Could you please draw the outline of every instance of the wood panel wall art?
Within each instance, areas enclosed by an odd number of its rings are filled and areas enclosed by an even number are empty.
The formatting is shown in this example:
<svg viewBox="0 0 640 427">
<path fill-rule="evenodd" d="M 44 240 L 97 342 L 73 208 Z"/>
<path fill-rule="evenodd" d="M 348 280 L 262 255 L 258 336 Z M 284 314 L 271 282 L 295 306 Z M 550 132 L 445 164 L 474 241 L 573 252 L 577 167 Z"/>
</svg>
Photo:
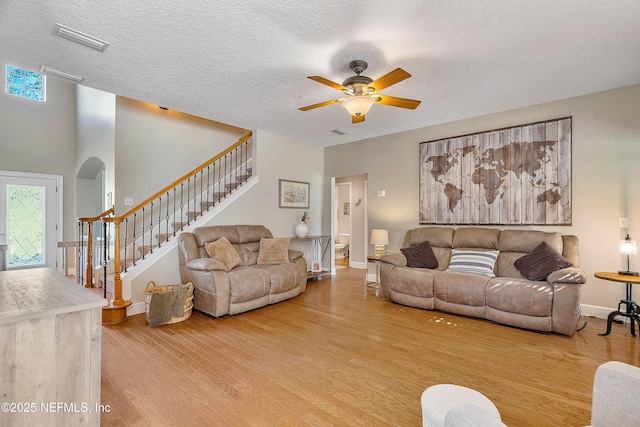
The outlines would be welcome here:
<svg viewBox="0 0 640 427">
<path fill-rule="evenodd" d="M 570 225 L 572 221 L 571 162 L 572 117 L 563 118 L 420 143 L 419 150 L 420 167 L 419 200 L 419 224 L 518 225 Z"/>
</svg>

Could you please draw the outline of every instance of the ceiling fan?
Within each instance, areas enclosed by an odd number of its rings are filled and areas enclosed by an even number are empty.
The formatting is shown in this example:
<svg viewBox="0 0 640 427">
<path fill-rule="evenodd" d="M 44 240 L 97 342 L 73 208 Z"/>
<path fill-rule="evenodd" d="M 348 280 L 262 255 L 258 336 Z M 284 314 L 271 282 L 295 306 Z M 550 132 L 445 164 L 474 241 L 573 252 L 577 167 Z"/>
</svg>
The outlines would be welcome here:
<svg viewBox="0 0 640 427">
<path fill-rule="evenodd" d="M 352 115 L 352 124 L 364 122 L 366 114 L 374 103 L 409 109 L 416 109 L 421 101 L 378 94 L 381 90 L 409 78 L 410 74 L 400 68 L 394 70 L 375 80 L 361 74 L 368 66 L 367 62 L 360 60 L 355 60 L 349 63 L 350 69 L 355 72 L 357 76 L 352 76 L 346 79 L 341 85 L 319 76 L 308 76 L 308 78 L 337 90 L 342 91 L 347 97 L 332 100 L 299 108 L 301 112 L 337 103 L 341 103 L 344 108 Z"/>
</svg>

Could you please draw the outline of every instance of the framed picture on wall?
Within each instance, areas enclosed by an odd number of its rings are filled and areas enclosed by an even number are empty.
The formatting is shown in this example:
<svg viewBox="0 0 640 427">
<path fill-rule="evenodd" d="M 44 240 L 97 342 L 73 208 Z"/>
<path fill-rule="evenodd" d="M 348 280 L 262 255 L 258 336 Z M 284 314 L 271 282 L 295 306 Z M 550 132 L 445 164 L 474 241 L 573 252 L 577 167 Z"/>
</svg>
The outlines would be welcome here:
<svg viewBox="0 0 640 427">
<path fill-rule="evenodd" d="M 310 184 L 307 182 L 303 182 L 280 179 L 279 182 L 279 208 L 296 208 L 309 209 L 309 196 Z"/>
</svg>

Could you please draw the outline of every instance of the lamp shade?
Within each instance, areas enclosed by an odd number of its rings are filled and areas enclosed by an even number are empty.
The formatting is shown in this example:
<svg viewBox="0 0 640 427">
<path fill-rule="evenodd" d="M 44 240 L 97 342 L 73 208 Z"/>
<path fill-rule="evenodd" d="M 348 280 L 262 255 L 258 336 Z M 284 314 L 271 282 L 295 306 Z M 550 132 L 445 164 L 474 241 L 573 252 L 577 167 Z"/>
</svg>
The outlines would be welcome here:
<svg viewBox="0 0 640 427">
<path fill-rule="evenodd" d="M 388 231 L 386 230 L 379 229 L 376 229 L 372 230 L 371 235 L 370 244 L 379 245 L 388 245 L 389 243 L 388 235 Z"/>
<path fill-rule="evenodd" d="M 364 115 L 367 113 L 374 102 L 373 98 L 369 96 L 358 95 L 356 96 L 348 97 L 342 102 L 342 106 L 353 116 L 357 116 Z"/>
<path fill-rule="evenodd" d="M 621 240 L 620 245 L 620 253 L 628 255 L 635 254 L 637 253 L 637 249 L 636 242 L 630 238 L 629 234 L 627 234 L 624 240 Z"/>
</svg>

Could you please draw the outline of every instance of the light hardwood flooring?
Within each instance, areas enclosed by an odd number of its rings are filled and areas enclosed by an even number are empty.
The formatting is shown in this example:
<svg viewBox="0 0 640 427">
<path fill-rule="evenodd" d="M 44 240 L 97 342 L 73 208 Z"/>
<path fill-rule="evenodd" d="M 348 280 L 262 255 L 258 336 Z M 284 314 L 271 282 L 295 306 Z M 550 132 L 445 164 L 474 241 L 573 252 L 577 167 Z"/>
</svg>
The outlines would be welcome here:
<svg viewBox="0 0 640 427">
<path fill-rule="evenodd" d="M 102 352 L 102 405 L 109 405 L 110 412 L 102 414 L 101 425 L 108 426 L 421 426 L 420 394 L 429 386 L 440 383 L 452 383 L 473 388 L 489 397 L 500 410 L 504 422 L 511 426 L 581 426 L 589 424 L 593 375 L 598 365 L 612 359 L 640 366 L 640 338 L 631 336 L 628 328 L 616 324 L 608 338 L 596 335 L 605 330 L 605 320 L 589 318 L 587 328 L 571 337 L 526 331 L 480 320 L 402 306 L 375 297 L 374 290 L 364 291 L 364 270 L 343 268 L 335 276 L 309 281 L 306 291 L 297 298 L 235 316 L 217 319 L 195 312 L 187 322 L 148 329 L 143 315 L 134 316 L 121 325 L 103 327 Z"/>
</svg>

